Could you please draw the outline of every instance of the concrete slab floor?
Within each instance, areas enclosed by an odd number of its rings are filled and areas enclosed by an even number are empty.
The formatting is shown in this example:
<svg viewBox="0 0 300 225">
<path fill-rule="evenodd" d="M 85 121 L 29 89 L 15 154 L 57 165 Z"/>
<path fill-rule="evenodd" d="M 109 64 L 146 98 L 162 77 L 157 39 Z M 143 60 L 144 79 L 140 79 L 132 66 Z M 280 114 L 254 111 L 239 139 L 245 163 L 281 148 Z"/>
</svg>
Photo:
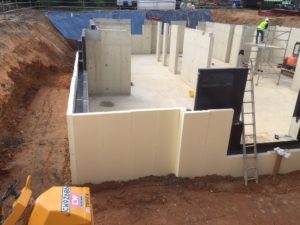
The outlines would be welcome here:
<svg viewBox="0 0 300 225">
<path fill-rule="evenodd" d="M 296 102 L 298 93 L 294 91 L 289 87 L 291 87 L 292 79 L 285 76 L 281 76 L 281 80 L 279 85 L 275 84 L 277 83 L 278 75 L 273 74 L 271 75 L 266 74 L 260 77 L 258 86 L 255 86 L 255 99 L 257 130 L 258 143 L 273 141 L 277 141 L 274 138 L 274 134 L 278 134 L 283 135 L 288 134 L 290 125 Z M 257 78 L 257 74 L 254 78 L 256 83 Z"/>
<path fill-rule="evenodd" d="M 133 83 L 131 96 L 89 96 L 90 112 L 96 112 L 115 111 L 135 109 L 160 108 L 179 107 L 193 109 L 194 99 L 189 97 L 188 93 L 191 88 L 182 81 L 179 75 L 175 75 L 169 71 L 168 67 L 162 66 L 161 62 L 156 61 L 155 55 L 132 55 L 132 81 Z M 276 85 L 278 75 L 264 75 L 260 77 L 259 86 L 255 86 L 255 101 L 257 129 L 257 139 L 259 143 L 276 141 L 273 134 L 279 134 L 281 135 L 288 134 L 291 119 L 294 109 L 297 97 L 297 93 L 290 88 L 292 79 L 281 75 L 281 81 L 279 86 Z M 218 60 L 213 59 L 214 67 L 229 67 L 228 63 L 223 63 Z M 179 57 L 179 65 L 181 62 L 181 57 Z M 256 83 L 257 76 L 254 77 Z"/>
<path fill-rule="evenodd" d="M 93 112 L 117 111 L 122 110 L 138 109 L 157 108 L 181 107 L 193 109 L 194 99 L 189 97 L 188 93 L 191 88 L 183 82 L 180 79 L 179 75 L 175 75 L 169 71 L 168 67 L 164 66 L 159 62 L 156 61 L 155 55 L 132 55 L 131 62 L 131 73 L 133 85 L 131 90 L 132 92 L 131 96 L 89 96 L 90 111 Z M 111 107 L 102 106 L 107 105 Z"/>
</svg>

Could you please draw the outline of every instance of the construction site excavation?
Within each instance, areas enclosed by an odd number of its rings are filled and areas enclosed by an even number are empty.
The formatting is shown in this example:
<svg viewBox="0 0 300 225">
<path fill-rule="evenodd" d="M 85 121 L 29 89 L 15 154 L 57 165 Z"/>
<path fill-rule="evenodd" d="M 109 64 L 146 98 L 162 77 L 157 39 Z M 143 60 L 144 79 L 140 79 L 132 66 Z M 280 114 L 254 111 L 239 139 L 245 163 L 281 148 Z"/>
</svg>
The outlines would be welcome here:
<svg viewBox="0 0 300 225">
<path fill-rule="evenodd" d="M 226 8 L 221 6 L 211 9 L 191 1 L 179 1 L 175 9 L 175 1 L 163 1 L 153 4 L 147 1 L 117 1 L 107 8 L 84 1 L 80 7 L 65 3 L 57 6 L 33 1 L 13 9 L 10 2 L 6 1 L 0 3 L 0 86 L 0 225 L 164 225 L 196 225 L 201 224 L 224 225 L 300 225 L 300 81 L 300 21 L 299 10 L 270 10 L 242 9 L 235 3 Z"/>
</svg>

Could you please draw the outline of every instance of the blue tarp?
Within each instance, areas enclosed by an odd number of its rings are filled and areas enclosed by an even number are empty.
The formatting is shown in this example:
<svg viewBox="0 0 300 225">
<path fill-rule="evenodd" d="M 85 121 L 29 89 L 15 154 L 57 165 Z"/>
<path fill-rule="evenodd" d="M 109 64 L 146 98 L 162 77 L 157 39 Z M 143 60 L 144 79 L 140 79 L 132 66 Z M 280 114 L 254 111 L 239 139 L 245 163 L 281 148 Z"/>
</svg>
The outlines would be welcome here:
<svg viewBox="0 0 300 225">
<path fill-rule="evenodd" d="M 151 10 L 146 12 L 146 17 L 147 19 L 156 18 L 165 23 L 170 23 L 170 21 L 182 20 L 186 20 L 187 22 L 187 26 L 193 28 L 197 27 L 198 21 L 212 21 L 212 17 L 210 11 L 208 10 L 203 9 L 201 10 L 171 10 L 165 11 L 155 10 Z"/>
<path fill-rule="evenodd" d="M 131 19 L 131 30 L 132 34 L 142 34 L 142 26 L 146 17 L 147 19 L 154 18 L 159 19 L 164 22 L 169 22 L 173 20 L 188 20 L 188 26 L 193 28 L 197 25 L 198 21 L 212 21 L 212 17 L 210 11 L 204 9 L 202 10 L 185 11 L 179 10 L 162 11 L 158 10 L 142 11 L 137 10 L 121 11 L 109 11 L 87 12 L 63 12 L 59 11 L 55 12 L 48 12 L 47 15 L 52 24 L 62 33 L 65 38 L 73 40 L 79 40 L 82 30 L 83 29 L 89 27 L 89 20 L 93 18 L 102 18 L 125 19 Z"/>
</svg>

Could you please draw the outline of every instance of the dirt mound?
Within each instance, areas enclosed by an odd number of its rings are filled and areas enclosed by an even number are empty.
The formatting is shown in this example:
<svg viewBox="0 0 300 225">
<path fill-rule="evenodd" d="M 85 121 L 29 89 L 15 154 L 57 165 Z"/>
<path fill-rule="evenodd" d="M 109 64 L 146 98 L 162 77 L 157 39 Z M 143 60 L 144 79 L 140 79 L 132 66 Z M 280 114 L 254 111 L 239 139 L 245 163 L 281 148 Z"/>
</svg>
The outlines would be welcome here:
<svg viewBox="0 0 300 225">
<path fill-rule="evenodd" d="M 264 20 L 265 16 L 262 16 L 258 15 L 258 11 L 256 10 L 236 9 L 213 9 L 209 10 L 211 11 L 213 17 L 213 21 L 216 22 L 222 23 L 239 24 L 251 24 L 255 25 Z M 300 17 L 298 16 L 285 16 L 281 17 L 269 16 L 271 23 L 271 25 L 279 25 L 291 27 L 295 27 L 300 28 Z"/>
<path fill-rule="evenodd" d="M 300 172 L 295 172 L 283 176 L 279 176 L 275 181 L 269 176 L 260 176 L 260 184 L 250 183 L 248 187 L 244 186 L 243 182 L 243 178 L 224 177 L 215 175 L 191 179 L 185 178 L 177 178 L 174 176 L 155 177 L 151 176 L 127 182 L 109 182 L 98 185 L 92 185 L 92 202 L 94 210 L 95 224 L 104 224 L 108 225 L 121 224 L 127 225 L 136 224 L 148 224 L 155 225 L 168 224 L 177 225 L 188 224 L 192 225 L 205 224 L 216 224 L 223 225 L 227 224 L 238 225 L 243 224 L 247 225 L 256 224 L 260 225 L 273 224 L 287 224 L 294 225 L 299 224 L 298 201 L 300 196 L 300 182 L 299 178 Z"/>
<path fill-rule="evenodd" d="M 72 72 L 75 53 L 75 44 L 65 40 L 51 24 L 42 12 L 32 10 L 29 10 L 18 13 L 0 16 L 0 60 L 1 64 L 0 71 L 0 168 L 0 175 L 8 172 L 8 163 L 15 153 L 23 148 L 17 148 L 25 144 L 27 137 L 31 135 L 26 134 L 28 127 L 24 127 L 21 123 L 28 113 L 31 102 L 42 86 L 53 87 L 55 88 L 68 89 Z M 66 98 L 68 91 L 65 90 L 63 98 Z M 65 108 L 65 106 L 60 107 Z"/>
</svg>

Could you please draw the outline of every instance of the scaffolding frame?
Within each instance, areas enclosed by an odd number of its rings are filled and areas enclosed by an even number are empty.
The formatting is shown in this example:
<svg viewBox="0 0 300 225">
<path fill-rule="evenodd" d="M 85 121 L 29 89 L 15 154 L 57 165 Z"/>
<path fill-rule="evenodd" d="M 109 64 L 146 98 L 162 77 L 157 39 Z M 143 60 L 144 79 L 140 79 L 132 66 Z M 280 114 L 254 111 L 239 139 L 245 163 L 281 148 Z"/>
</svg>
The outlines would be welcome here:
<svg viewBox="0 0 300 225">
<path fill-rule="evenodd" d="M 248 60 L 254 62 L 254 75 L 257 75 L 256 84 L 257 86 L 259 83 L 259 81 L 264 74 L 273 75 L 278 75 L 277 81 L 277 85 L 279 85 L 281 77 L 281 71 L 283 67 L 283 63 L 287 53 L 287 49 L 290 39 L 292 28 L 290 28 L 287 30 L 281 30 L 276 28 L 276 27 L 270 27 L 265 33 L 264 42 L 257 44 L 255 42 L 256 35 L 254 34 L 252 43 L 246 43 L 245 51 L 248 56 Z"/>
</svg>

